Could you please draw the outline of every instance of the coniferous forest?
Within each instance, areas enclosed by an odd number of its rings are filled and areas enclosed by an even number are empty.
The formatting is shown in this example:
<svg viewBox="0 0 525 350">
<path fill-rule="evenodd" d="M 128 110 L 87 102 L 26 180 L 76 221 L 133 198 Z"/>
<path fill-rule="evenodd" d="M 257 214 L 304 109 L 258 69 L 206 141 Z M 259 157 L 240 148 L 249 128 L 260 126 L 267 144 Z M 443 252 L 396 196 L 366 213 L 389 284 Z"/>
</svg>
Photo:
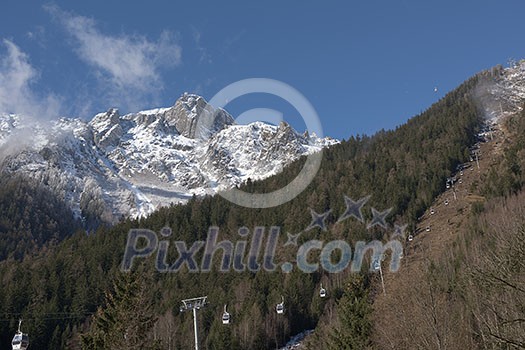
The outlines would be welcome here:
<svg viewBox="0 0 525 350">
<path fill-rule="evenodd" d="M 191 273 L 184 267 L 176 273 L 161 273 L 155 270 L 156 254 L 146 259 L 136 259 L 132 273 L 121 272 L 121 265 L 128 233 L 130 229 L 143 228 L 159 232 L 167 226 L 174 232 L 168 240 L 191 242 L 205 239 L 209 226 L 220 228 L 219 240 L 239 241 L 239 228 L 246 227 L 252 233 L 257 226 L 264 226 L 267 235 L 272 226 L 281 227 L 275 262 L 293 258 L 293 251 L 283 246 L 287 232 L 296 233 L 304 230 L 311 222 L 310 208 L 319 214 L 332 210 L 326 220 L 328 230 L 315 228 L 302 234 L 298 243 L 313 239 L 324 241 L 342 239 L 353 245 L 358 240 L 387 239 L 396 224 L 407 224 L 406 232 L 414 230 L 417 220 L 445 188 L 446 180 L 460 164 L 468 161 L 471 147 L 475 142 L 484 121 L 472 92 L 480 81 L 493 78 L 487 72 L 471 78 L 428 109 L 394 130 L 381 131 L 372 136 L 354 136 L 324 151 L 322 165 L 313 182 L 295 199 L 278 207 L 266 209 L 254 209 L 239 207 L 218 196 L 191 199 L 187 204 L 162 208 L 147 218 L 136 220 L 124 219 L 115 226 L 101 226 L 87 234 L 62 202 L 24 178 L 0 177 L 0 345 L 9 344 L 20 318 L 24 319 L 23 328 L 31 337 L 31 349 L 187 349 L 193 347 L 193 324 L 191 312 L 179 313 L 181 299 L 207 295 L 209 305 L 198 312 L 201 347 L 207 349 L 273 349 L 286 343 L 290 336 L 314 328 L 312 348 L 351 349 L 373 348 L 371 314 L 378 281 L 377 274 L 369 272 L 366 263 L 360 273 L 342 272 L 335 275 L 320 271 L 309 274 L 294 269 L 291 273 L 262 271 Z M 519 193 L 523 185 L 525 116 L 517 116 L 509 121 L 516 132 L 516 141 L 506 149 L 501 166 L 488 175 L 484 194 L 491 199 Z M 387 218 L 389 229 L 369 228 L 356 220 L 336 221 L 345 210 L 345 195 L 355 200 L 371 195 L 363 213 L 367 222 L 371 219 L 371 207 L 381 211 L 393 208 Z M 242 189 L 252 192 L 268 192 L 282 187 L 295 177 L 305 162 L 301 159 L 285 169 L 282 173 L 262 181 L 248 182 Z M 224 304 L 232 316 L 232 323 L 226 326 L 220 322 Z M 287 304 L 284 315 L 276 315 L 275 306 L 282 296 Z M 177 252 L 171 244 L 166 260 L 173 263 L 177 258 Z M 320 283 L 328 290 L 328 298 L 319 298 Z M 473 343 L 480 347 L 486 338 L 473 336 Z M 216 255 L 214 267 L 220 266 L 221 253 Z M 481 309 L 471 313 L 483 317 Z"/>
</svg>

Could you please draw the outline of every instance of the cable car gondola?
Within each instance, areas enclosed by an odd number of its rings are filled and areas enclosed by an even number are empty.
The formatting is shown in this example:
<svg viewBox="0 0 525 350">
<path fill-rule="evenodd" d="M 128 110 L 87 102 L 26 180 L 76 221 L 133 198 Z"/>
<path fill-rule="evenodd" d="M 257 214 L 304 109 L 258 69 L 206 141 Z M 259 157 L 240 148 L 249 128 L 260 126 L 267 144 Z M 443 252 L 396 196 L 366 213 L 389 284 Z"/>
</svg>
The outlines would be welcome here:
<svg viewBox="0 0 525 350">
<path fill-rule="evenodd" d="M 224 307 L 224 311 L 222 317 L 222 323 L 226 325 L 230 323 L 231 317 L 229 313 L 227 312 L 226 307 L 227 306 L 225 303 Z"/>
<path fill-rule="evenodd" d="M 325 298 L 326 296 L 326 290 L 327 289 L 323 288 L 322 283 L 321 284 L 320 290 L 319 294 L 321 298 Z"/>
<path fill-rule="evenodd" d="M 373 263 L 373 267 L 375 271 L 379 271 L 381 268 L 381 263 L 379 259 L 374 259 Z"/>
<path fill-rule="evenodd" d="M 12 350 L 24 350 L 28 349 L 29 343 L 29 339 L 28 334 L 22 333 L 21 328 L 21 326 L 22 320 L 19 320 L 19 324 L 17 332 L 13 338 L 12 343 Z"/>
<path fill-rule="evenodd" d="M 276 305 L 276 310 L 277 314 L 283 314 L 284 312 L 284 298 L 282 295 L 282 301 Z"/>
</svg>

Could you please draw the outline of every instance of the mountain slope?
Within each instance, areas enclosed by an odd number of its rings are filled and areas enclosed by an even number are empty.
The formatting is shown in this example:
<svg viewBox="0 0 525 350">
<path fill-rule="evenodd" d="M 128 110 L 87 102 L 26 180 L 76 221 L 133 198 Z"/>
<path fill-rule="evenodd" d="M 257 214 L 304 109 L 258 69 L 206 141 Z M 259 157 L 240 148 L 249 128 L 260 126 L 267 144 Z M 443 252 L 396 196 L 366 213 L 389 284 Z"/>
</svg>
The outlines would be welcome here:
<svg viewBox="0 0 525 350">
<path fill-rule="evenodd" d="M 374 304 L 374 324 L 373 341 L 378 348 L 428 349 L 459 348 L 476 349 L 521 348 L 524 344 L 525 326 L 522 321 L 525 296 L 522 287 L 525 274 L 523 237 L 523 212 L 525 205 L 525 194 L 522 190 L 524 182 L 521 170 L 515 173 L 512 168 L 525 166 L 525 157 L 514 159 L 510 155 L 517 149 L 519 153 L 524 153 L 525 113 L 521 107 L 521 112 L 497 116 L 498 123 L 487 138 L 486 132 L 477 150 L 478 160 L 466 164 L 455 174 L 457 182 L 436 198 L 432 206 L 418 221 L 413 242 L 407 242 L 404 263 L 397 273 L 385 273 L 386 295 L 378 291 Z M 495 170 L 500 174 L 496 178 L 492 175 Z M 509 129 L 510 124 L 516 128 Z"/>
<path fill-rule="evenodd" d="M 352 138 L 326 150 L 320 171 L 310 186 L 295 199 L 278 207 L 256 210 L 233 205 L 221 197 L 191 198 L 187 204 L 161 208 L 145 219 L 125 221 L 111 228 L 100 227 L 94 235 L 75 235 L 54 248 L 21 262 L 7 261 L 0 263 L 0 275 L 4 276 L 0 293 L 0 313 L 35 315 L 64 312 L 78 318 L 27 324 L 28 333 L 35 334 L 35 348 L 74 348 L 79 344 L 74 336 L 65 336 L 88 330 L 84 321 L 104 303 L 104 292 L 112 290 L 113 281 L 118 277 L 128 231 L 141 226 L 158 232 L 168 225 L 174 234 L 164 239 L 171 241 L 167 261 L 174 262 L 178 255 L 173 241 L 184 241 L 189 248 L 195 240 L 204 239 L 210 226 L 220 227 L 220 240 L 238 241 L 251 238 L 238 230 L 244 227 L 251 231 L 256 227 L 281 227 L 276 254 L 277 272 L 230 272 L 188 273 L 185 267 L 177 273 L 156 273 L 149 289 L 158 321 L 155 328 L 166 330 L 156 334 L 164 347 L 187 348 L 193 346 L 189 334 L 192 318 L 179 314 L 179 300 L 207 294 L 211 305 L 199 311 L 201 342 L 209 347 L 226 348 L 254 349 L 269 349 L 284 344 L 290 335 L 319 326 L 312 337 L 319 337 L 319 348 L 327 346 L 336 327 L 338 305 L 352 305 L 353 299 L 345 287 L 352 276 L 349 270 L 335 275 L 321 271 L 308 275 L 296 269 L 289 273 L 282 273 L 280 263 L 295 260 L 294 247 L 285 246 L 287 233 L 303 232 L 298 243 L 313 239 L 321 241 L 344 240 L 353 246 L 357 240 L 382 239 L 390 236 L 394 223 L 409 223 L 431 203 L 434 197 L 444 189 L 446 179 L 458 164 L 468 160 L 468 150 L 476 141 L 482 122 L 472 96 L 473 90 L 483 79 L 478 76 L 471 79 L 429 109 L 394 131 L 380 132 L 372 137 Z M 300 158 L 275 176 L 243 185 L 244 189 L 258 192 L 275 190 L 290 182 L 304 163 Z M 370 194 L 370 201 L 363 209 L 363 223 L 353 219 L 338 221 L 346 209 L 343 194 L 357 200 Z M 385 229 L 378 227 L 368 228 L 373 207 L 379 210 L 392 209 Z M 367 308 L 363 307 L 372 276 L 363 270 L 353 281 L 362 291 L 359 310 L 366 312 Z M 326 231 L 316 228 L 308 230 L 312 217 L 310 209 L 318 213 L 328 212 Z M 227 304 L 234 320 L 229 327 L 224 327 L 219 320 L 223 304 Z M 275 314 L 275 303 L 281 300 L 281 295 L 285 298 L 287 311 L 283 316 Z M 370 335 L 358 326 L 353 331 L 363 330 L 360 334 L 350 333 L 347 337 L 366 341 Z M 329 297 L 320 301 L 318 294 L 320 281 L 328 289 Z M 10 331 L 6 325 L 0 331 L 0 342 L 10 337 Z M 155 257 L 145 261 L 145 268 L 153 270 Z M 261 133 L 256 124 L 250 133 Z M 320 326 L 326 324 L 326 331 Z"/>
</svg>

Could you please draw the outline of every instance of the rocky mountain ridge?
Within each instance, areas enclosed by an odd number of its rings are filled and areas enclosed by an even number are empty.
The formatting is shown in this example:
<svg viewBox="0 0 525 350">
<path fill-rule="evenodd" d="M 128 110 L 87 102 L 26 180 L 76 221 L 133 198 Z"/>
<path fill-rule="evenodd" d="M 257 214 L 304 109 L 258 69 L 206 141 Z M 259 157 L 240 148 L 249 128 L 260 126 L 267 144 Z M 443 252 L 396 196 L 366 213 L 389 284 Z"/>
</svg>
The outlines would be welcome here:
<svg viewBox="0 0 525 350">
<path fill-rule="evenodd" d="M 78 119 L 61 119 L 47 123 L 23 118 L 14 114 L 0 116 L 0 158 L 3 172 L 20 174 L 38 180 L 67 202 L 77 217 L 84 220 L 98 216 L 107 222 L 112 222 L 123 216 L 139 217 L 147 215 L 159 207 L 188 200 L 194 195 L 212 194 L 220 190 L 241 184 L 249 178 L 253 180 L 265 178 L 281 171 L 284 166 L 304 155 L 339 142 L 333 139 L 298 133 L 284 122 L 277 126 L 259 122 L 237 126 L 232 116 L 222 109 L 215 109 L 200 96 L 185 93 L 171 108 L 160 108 L 122 115 L 114 108 L 96 115 L 88 122 Z"/>
</svg>

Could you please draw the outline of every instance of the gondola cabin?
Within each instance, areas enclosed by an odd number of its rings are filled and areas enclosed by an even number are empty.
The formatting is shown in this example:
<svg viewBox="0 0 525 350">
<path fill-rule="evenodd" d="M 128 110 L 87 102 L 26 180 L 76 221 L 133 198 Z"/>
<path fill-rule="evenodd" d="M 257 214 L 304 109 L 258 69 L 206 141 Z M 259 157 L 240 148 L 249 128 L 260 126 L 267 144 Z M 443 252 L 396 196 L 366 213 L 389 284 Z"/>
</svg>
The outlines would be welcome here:
<svg viewBox="0 0 525 350">
<path fill-rule="evenodd" d="M 326 289 L 322 287 L 322 284 L 320 290 L 319 294 L 321 298 L 325 298 L 327 293 L 326 294 Z"/>
<path fill-rule="evenodd" d="M 20 319 L 19 324 L 18 330 L 17 332 L 13 338 L 12 343 L 12 350 L 24 350 L 28 349 L 29 343 L 29 338 L 27 334 L 21 332 L 21 325 L 22 321 Z"/>
<path fill-rule="evenodd" d="M 231 319 L 231 315 L 227 312 L 226 307 L 226 305 L 224 305 L 224 309 L 222 317 L 222 324 L 226 325 L 230 324 Z"/>
<path fill-rule="evenodd" d="M 282 297 L 282 301 L 276 305 L 276 310 L 277 314 L 283 314 L 285 309 L 284 308 L 284 297 Z"/>
</svg>

